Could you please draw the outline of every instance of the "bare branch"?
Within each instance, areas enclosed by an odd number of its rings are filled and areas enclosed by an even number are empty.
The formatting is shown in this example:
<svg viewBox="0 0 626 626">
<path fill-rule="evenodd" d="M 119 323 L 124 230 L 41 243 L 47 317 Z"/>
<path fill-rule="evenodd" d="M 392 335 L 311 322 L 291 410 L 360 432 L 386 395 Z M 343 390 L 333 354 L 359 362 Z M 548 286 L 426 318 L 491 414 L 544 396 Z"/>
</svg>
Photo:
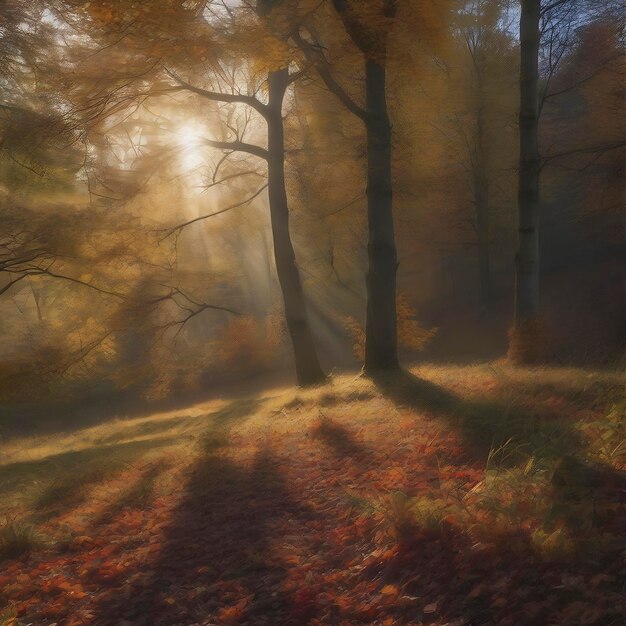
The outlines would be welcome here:
<svg viewBox="0 0 626 626">
<path fill-rule="evenodd" d="M 245 152 L 253 155 L 265 160 L 267 160 L 269 155 L 267 150 L 258 146 L 237 140 L 235 141 L 218 141 L 207 139 L 203 139 L 203 143 L 212 147 L 220 149 L 241 152 Z"/>
<path fill-rule="evenodd" d="M 225 213 L 236 208 L 238 208 L 250 202 L 261 194 L 268 186 L 266 183 L 253 194 L 244 200 L 231 205 L 225 208 L 210 214 L 203 215 L 170 228 L 161 230 L 156 232 L 165 232 L 167 233 L 163 239 L 168 237 L 175 233 L 179 232 L 186 227 L 197 222 Z"/>
<path fill-rule="evenodd" d="M 356 116 L 365 121 L 367 116 L 366 111 L 356 103 L 344 89 L 336 80 L 333 75 L 328 61 L 319 46 L 314 46 L 308 42 L 301 36 L 300 32 L 296 30 L 291 35 L 293 40 L 303 52 L 308 61 L 314 64 L 319 75 L 322 79 L 326 86 L 340 101 L 346 108 Z"/>
<path fill-rule="evenodd" d="M 240 103 L 245 104 L 253 108 L 265 118 L 268 116 L 268 107 L 253 96 L 243 94 L 215 92 L 195 86 L 189 83 L 170 70 L 165 69 L 166 74 L 176 82 L 180 89 L 189 91 L 196 94 L 213 101 L 228 103 Z"/>
<path fill-rule="evenodd" d="M 253 175 L 261 177 L 264 174 L 261 174 L 255 170 L 247 170 L 249 171 L 237 172 L 225 176 L 218 180 L 214 180 L 210 183 L 203 186 L 205 191 L 213 187 L 223 183 L 229 180 L 240 177 L 240 176 Z"/>
<path fill-rule="evenodd" d="M 0 295 L 1 295 L 8 291 L 14 285 L 28 276 L 27 274 L 23 274 L 14 279 L 10 280 L 10 282 L 0 289 Z"/>
</svg>

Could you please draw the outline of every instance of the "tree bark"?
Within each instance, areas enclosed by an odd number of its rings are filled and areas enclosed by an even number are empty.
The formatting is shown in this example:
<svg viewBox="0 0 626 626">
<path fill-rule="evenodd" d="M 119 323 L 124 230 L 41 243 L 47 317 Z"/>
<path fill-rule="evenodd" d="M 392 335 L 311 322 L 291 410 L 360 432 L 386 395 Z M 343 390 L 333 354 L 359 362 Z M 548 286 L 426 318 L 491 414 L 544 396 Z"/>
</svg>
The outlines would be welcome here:
<svg viewBox="0 0 626 626">
<path fill-rule="evenodd" d="M 481 300 L 482 306 L 486 309 L 490 306 L 492 293 L 491 276 L 490 242 L 489 187 L 488 179 L 483 165 L 479 163 L 475 168 L 474 175 L 474 195 L 476 219 L 476 228 L 478 244 L 478 253 Z"/>
<path fill-rule="evenodd" d="M 521 56 L 520 71 L 520 102 L 519 125 L 520 155 L 518 197 L 519 229 L 519 245 L 516 257 L 515 313 L 509 352 L 510 358 L 522 362 L 532 362 L 539 358 L 540 345 L 539 328 L 539 215 L 540 205 L 539 190 L 540 158 L 538 142 L 539 105 L 538 86 L 539 79 L 538 62 L 540 39 L 540 0 L 522 0 L 520 23 Z"/>
<path fill-rule="evenodd" d="M 277 273 L 283 296 L 286 322 L 293 348 L 298 384 L 309 385 L 319 383 L 325 380 L 325 375 L 321 368 L 310 328 L 300 276 L 289 231 L 289 210 L 285 186 L 284 162 L 285 158 L 282 107 L 284 96 L 289 83 L 288 67 L 277 71 L 270 72 L 268 77 L 269 97 L 267 113 L 268 135 L 268 190 L 274 251 Z"/>
<path fill-rule="evenodd" d="M 392 203 L 391 127 L 388 115 L 386 99 L 386 68 L 377 60 L 369 57 L 366 61 L 366 104 L 367 164 L 368 247 L 367 304 L 365 355 L 364 370 L 369 373 L 398 367 L 396 300 L 397 253 L 395 244 Z"/>
</svg>

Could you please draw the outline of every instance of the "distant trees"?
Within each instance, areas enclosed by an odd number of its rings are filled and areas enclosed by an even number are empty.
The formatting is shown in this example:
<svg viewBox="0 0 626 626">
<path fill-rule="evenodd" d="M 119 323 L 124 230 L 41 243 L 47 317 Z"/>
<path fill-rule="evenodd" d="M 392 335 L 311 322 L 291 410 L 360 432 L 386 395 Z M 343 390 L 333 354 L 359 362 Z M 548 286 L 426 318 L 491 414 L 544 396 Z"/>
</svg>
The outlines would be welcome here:
<svg viewBox="0 0 626 626">
<path fill-rule="evenodd" d="M 160 3 L 102 0 L 8 0 L 0 5 L 0 288 L 4 313 L 53 334 L 76 363 L 87 349 L 92 363 L 97 352 L 127 376 L 155 377 L 156 367 L 142 369 L 143 345 L 162 355 L 166 342 L 181 370 L 192 361 L 180 344 L 202 344 L 207 361 L 229 351 L 218 346 L 221 334 L 236 345 L 237 359 L 246 353 L 245 333 L 262 352 L 264 328 L 271 328 L 272 345 L 291 343 L 299 384 L 322 382 L 318 341 L 331 342 L 333 359 L 347 351 L 346 319 L 365 340 L 362 359 L 367 374 L 398 367 L 398 342 L 416 346 L 406 335 L 421 336 L 414 308 L 426 308 L 434 326 L 441 311 L 462 317 L 464 306 L 480 301 L 480 321 L 491 320 L 510 297 L 515 272 L 515 301 L 509 355 L 518 362 L 537 362 L 550 348 L 544 334 L 539 289 L 542 216 L 550 213 L 568 227 L 580 216 L 617 214 L 623 198 L 623 54 L 615 1 L 523 0 L 521 5 L 503 0 L 437 0 L 412 4 L 393 0 L 268 0 L 255 2 L 179 1 Z M 197 171 L 182 182 L 184 154 L 192 155 Z M 517 37 L 509 16 L 522 18 L 518 77 Z M 272 302 L 280 287 L 286 332 Z M 221 316 L 214 322 L 199 315 L 211 309 Z M 511 195 L 517 181 L 518 216 Z M 516 232 L 519 240 L 515 263 L 512 252 Z M 83 333 L 69 330 L 86 320 Z"/>
<path fill-rule="evenodd" d="M 520 27 L 520 96 L 519 129 L 518 237 L 519 243 L 515 261 L 516 269 L 514 319 L 510 334 L 509 357 L 517 363 L 534 363 L 546 357 L 546 339 L 540 312 L 540 225 L 541 219 L 540 174 L 545 164 L 556 159 L 570 156 L 572 149 L 542 155 L 540 148 L 540 117 L 545 103 L 593 79 L 597 73 L 611 69 L 620 53 L 614 50 L 584 78 L 575 80 L 573 85 L 554 88 L 555 79 L 562 77 L 563 64 L 570 56 L 578 34 L 590 23 L 619 18 L 619 8 L 613 0 L 598 2 L 592 7 L 576 0 L 521 0 Z M 598 155 L 624 145 L 619 141 L 613 145 L 599 145 L 596 140 L 589 145 L 574 150 Z"/>
<path fill-rule="evenodd" d="M 516 257 L 515 312 L 509 354 L 515 361 L 532 362 L 539 360 L 541 348 L 539 310 L 539 219 L 540 215 L 539 180 L 541 163 L 539 149 L 539 61 L 541 0 L 522 0 L 520 20 L 520 87 L 519 142 L 520 149 L 518 195 L 518 231 L 519 245 Z"/>
<path fill-rule="evenodd" d="M 462 2 L 453 25 L 454 39 L 450 55 L 448 76 L 449 102 L 442 103 L 441 110 L 449 109 L 446 131 L 454 137 L 449 149 L 454 152 L 467 177 L 473 214 L 470 220 L 474 236 L 479 277 L 480 301 L 483 309 L 489 309 L 494 296 L 493 273 L 493 247 L 502 225 L 495 219 L 498 200 L 502 201 L 502 179 L 511 180 L 508 170 L 512 169 L 510 143 L 511 128 L 516 108 L 515 70 L 513 64 L 515 57 L 515 43 L 508 30 L 510 26 L 505 3 L 500 0 L 475 0 L 471 2 Z"/>
</svg>

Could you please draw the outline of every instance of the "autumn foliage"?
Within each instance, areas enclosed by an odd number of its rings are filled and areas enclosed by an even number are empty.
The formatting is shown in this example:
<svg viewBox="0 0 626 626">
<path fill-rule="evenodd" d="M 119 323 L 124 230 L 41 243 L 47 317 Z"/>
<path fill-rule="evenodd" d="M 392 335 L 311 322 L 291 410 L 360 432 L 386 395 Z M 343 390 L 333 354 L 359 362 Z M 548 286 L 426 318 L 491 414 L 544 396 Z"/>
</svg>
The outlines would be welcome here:
<svg viewBox="0 0 626 626">
<path fill-rule="evenodd" d="M 608 624 L 622 612 L 619 545 L 623 515 L 619 497 L 626 483 L 620 447 L 623 436 L 623 405 L 618 402 L 620 380 L 613 376 L 549 370 L 523 374 L 513 368 L 421 368 L 420 377 L 392 378 L 377 383 L 345 376 L 316 391 L 276 390 L 262 398 L 215 402 L 168 413 L 93 427 L 64 438 L 64 445 L 103 456 L 110 465 L 94 469 L 90 486 L 56 477 L 56 501 L 41 498 L 41 487 L 28 486 L 39 496 L 39 509 L 23 500 L 24 517 L 5 524 L 0 532 L 0 549 L 13 548 L 4 552 L 0 580 L 4 624 L 48 623 L 121 623 L 332 624 L 492 623 L 518 625 L 523 614 L 541 623 Z M 30 471 L 53 473 L 56 461 L 45 456 L 50 439 L 32 446 Z M 20 465 L 18 448 L 6 448 L 14 463 L 0 465 L 0 477 Z M 587 390 L 582 400 L 579 384 L 584 380 Z"/>
<path fill-rule="evenodd" d="M 413 352 L 418 352 L 423 350 L 436 333 L 438 329 L 424 329 L 416 319 L 417 313 L 408 300 L 406 294 L 400 294 L 397 299 L 396 309 L 397 315 L 397 325 L 398 341 L 400 346 Z M 345 320 L 345 326 L 352 338 L 354 355 L 362 362 L 365 352 L 365 328 L 356 318 L 350 317 Z"/>
</svg>

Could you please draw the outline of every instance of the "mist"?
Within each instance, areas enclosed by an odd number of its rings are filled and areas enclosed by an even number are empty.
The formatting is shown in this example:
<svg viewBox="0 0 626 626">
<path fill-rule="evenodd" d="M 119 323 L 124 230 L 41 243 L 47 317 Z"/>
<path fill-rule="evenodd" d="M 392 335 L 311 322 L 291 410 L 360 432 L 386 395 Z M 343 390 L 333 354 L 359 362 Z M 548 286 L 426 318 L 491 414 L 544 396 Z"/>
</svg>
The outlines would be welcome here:
<svg viewBox="0 0 626 626">
<path fill-rule="evenodd" d="M 543 561 L 555 576 L 567 576 L 557 562 L 566 552 L 591 591 L 584 602 L 608 607 L 615 592 L 585 555 L 603 537 L 605 570 L 613 572 L 616 494 L 623 484 L 624 244 L 624 20 L 619 1 L 351 0 L 169 1 L 4 0 L 0 7 L 0 493 L 7 503 L 0 506 L 0 562 L 11 563 L 8 579 L 0 569 L 0 625 L 30 623 L 85 623 L 390 623 L 522 623 L 520 604 L 507 611 L 487 591 L 498 566 L 449 592 L 407 573 L 427 538 L 436 546 L 433 561 L 442 564 L 452 545 L 461 579 L 475 546 L 506 556 L 506 534 L 519 530 L 519 562 Z M 104 520 L 136 508 L 144 526 L 156 517 L 157 492 L 167 501 L 178 471 L 189 500 L 171 500 L 163 545 L 184 552 L 179 528 L 211 517 L 210 540 L 235 545 L 228 557 L 206 549 L 191 565 L 225 558 L 239 587 L 222 595 L 214 587 L 228 579 L 213 571 L 184 576 L 169 596 L 144 598 L 127 616 L 113 597 L 126 592 L 105 577 L 87 590 L 84 574 L 72 582 L 93 600 L 31 601 L 24 590 L 12 579 L 38 559 L 57 577 L 62 568 L 53 555 L 62 525 L 93 540 L 95 529 L 75 526 L 77 517 Z M 340 593 L 330 579 L 332 559 L 319 547 L 320 560 L 293 589 L 275 544 L 277 521 L 253 495 L 261 490 L 301 517 L 310 552 L 315 529 L 303 508 L 318 511 L 314 492 L 299 496 L 291 480 L 312 481 L 316 462 L 341 487 L 348 533 L 378 554 L 393 554 L 394 566 L 342 553 Z M 114 491 L 127 469 L 145 490 L 142 502 L 81 510 L 100 489 Z M 541 623 L 575 623 L 568 603 L 527 584 Z M 464 468 L 463 507 L 440 480 L 437 494 L 422 492 L 426 473 L 456 464 Z M 208 497 L 229 507 L 242 498 L 261 526 L 252 533 L 239 518 L 229 536 L 230 517 L 193 508 Z M 500 498 L 527 508 L 518 520 L 480 512 Z M 246 572 L 254 553 L 277 601 L 267 600 Z M 199 580 L 216 603 L 179 608 Z M 503 531 L 494 543 L 479 534 L 492 515 Z M 354 468 L 376 458 L 381 472 L 357 479 Z M 374 568 L 367 583 L 349 577 L 349 564 Z M 502 578 L 523 587 L 532 575 L 521 566 Z M 162 617 L 140 621 L 141 602 L 160 607 Z M 590 484 L 600 513 L 581 511 Z M 150 567 L 166 579 L 166 549 Z M 613 623 L 609 607 L 605 612 L 580 623 Z M 366 607 L 366 583 L 383 598 Z M 318 522 L 325 543 L 336 520 Z M 226 495 L 210 476 L 216 475 L 235 492 Z M 526 498 L 533 489 L 540 495 L 532 512 Z M 584 528 L 578 544 L 576 515 Z M 85 484 L 67 479 L 85 473 Z"/>
</svg>

